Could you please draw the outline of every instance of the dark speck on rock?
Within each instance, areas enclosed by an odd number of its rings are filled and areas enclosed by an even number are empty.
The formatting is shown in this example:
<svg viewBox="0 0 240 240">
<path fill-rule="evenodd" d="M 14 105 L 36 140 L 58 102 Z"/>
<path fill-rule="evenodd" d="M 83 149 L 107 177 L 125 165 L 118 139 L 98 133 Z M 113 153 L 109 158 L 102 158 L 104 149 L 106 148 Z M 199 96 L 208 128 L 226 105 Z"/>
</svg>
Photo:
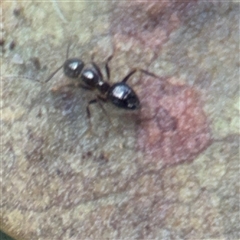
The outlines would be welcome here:
<svg viewBox="0 0 240 240">
<path fill-rule="evenodd" d="M 4 46 L 5 40 L 6 39 L 0 38 L 0 46 Z"/>
<path fill-rule="evenodd" d="M 14 41 L 12 41 L 9 45 L 9 50 L 13 50 L 15 47 L 16 46 L 16 42 Z"/>
<path fill-rule="evenodd" d="M 20 7 L 18 7 L 13 10 L 13 15 L 17 17 L 21 14 L 22 10 Z"/>
<path fill-rule="evenodd" d="M 40 61 L 38 57 L 33 57 L 30 59 L 34 66 L 36 70 L 40 70 L 41 69 L 41 65 Z"/>
<path fill-rule="evenodd" d="M 101 163 L 107 163 L 109 160 L 106 155 L 102 152 L 98 158 L 96 159 Z"/>
</svg>

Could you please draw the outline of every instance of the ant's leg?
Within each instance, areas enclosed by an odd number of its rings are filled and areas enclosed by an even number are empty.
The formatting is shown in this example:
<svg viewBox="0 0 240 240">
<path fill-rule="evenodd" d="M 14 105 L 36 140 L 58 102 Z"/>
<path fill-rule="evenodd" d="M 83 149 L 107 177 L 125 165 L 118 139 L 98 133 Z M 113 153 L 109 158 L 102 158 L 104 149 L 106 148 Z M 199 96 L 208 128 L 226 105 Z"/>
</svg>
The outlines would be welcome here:
<svg viewBox="0 0 240 240">
<path fill-rule="evenodd" d="M 155 74 L 143 69 L 137 69 L 140 71 L 145 74 L 159 79 L 159 76 L 155 75 Z"/>
<path fill-rule="evenodd" d="M 107 81 L 110 81 L 111 75 L 110 70 L 109 63 L 112 59 L 115 54 L 115 50 L 116 51 L 114 43 L 113 42 L 112 43 L 113 39 L 111 39 L 112 49 L 113 47 L 112 52 L 112 53 L 107 59 L 105 65 L 105 70 L 107 78 Z"/>
<path fill-rule="evenodd" d="M 114 56 L 112 55 L 109 57 L 108 58 L 105 65 L 105 69 L 107 77 L 108 82 L 110 79 L 110 69 L 108 65 L 108 64 L 112 58 Z M 97 70 L 99 75 L 101 78 L 102 80 L 103 78 L 102 74 L 98 66 L 93 60 L 93 57 L 92 60 L 92 64 L 96 70 Z"/>
<path fill-rule="evenodd" d="M 129 78 L 138 70 L 136 69 L 133 70 L 128 74 L 125 76 L 121 82 L 122 82 L 126 83 Z"/>
<path fill-rule="evenodd" d="M 159 77 L 153 73 L 150 72 L 146 70 L 142 69 L 138 68 L 140 69 L 135 69 L 130 72 L 127 76 L 125 76 L 121 82 L 122 82 L 126 83 L 129 78 L 135 73 L 138 71 L 139 71 L 145 74 L 159 79 Z"/>
<path fill-rule="evenodd" d="M 54 93 L 62 92 L 60 93 L 65 92 L 66 92 L 66 88 L 73 88 L 76 86 L 74 84 L 71 83 L 67 84 L 54 86 L 51 88 L 51 92 Z"/>
<path fill-rule="evenodd" d="M 110 81 L 110 70 L 109 65 L 108 65 L 111 60 L 113 57 L 113 55 L 109 56 L 107 60 L 105 65 L 105 69 L 107 77 L 107 80 Z"/>
<path fill-rule="evenodd" d="M 96 70 L 98 75 L 99 75 L 102 80 L 103 78 L 103 77 L 100 69 L 96 63 L 92 61 L 91 63 Z"/>
<path fill-rule="evenodd" d="M 93 89 L 87 86 L 80 84 L 82 83 L 76 83 L 78 84 L 74 83 L 70 83 L 56 87 L 54 87 L 50 90 L 53 92 L 58 92 L 60 89 L 65 88 L 77 88 L 75 87 L 79 88 L 83 88 L 81 89 L 92 91 Z"/>
<path fill-rule="evenodd" d="M 81 88 L 85 90 L 93 91 L 91 90 L 94 90 L 90 87 L 84 85 L 80 83 L 74 85 L 77 86 L 75 87 Z"/>
<path fill-rule="evenodd" d="M 103 102 L 107 102 L 107 99 L 99 95 L 97 96 L 98 100 L 101 100 Z"/>
<path fill-rule="evenodd" d="M 102 102 L 106 103 L 107 101 L 107 99 L 99 95 L 97 97 L 99 101 L 98 102 L 102 110 L 107 117 L 109 122 L 112 124 L 110 125 L 113 125 L 111 119 L 108 114 L 106 110 L 103 106 L 101 102 Z"/>
<path fill-rule="evenodd" d="M 103 103 L 107 102 L 107 99 L 103 97 L 98 95 L 97 98 L 98 99 L 94 99 L 90 101 L 89 102 L 86 111 L 87 109 L 87 115 L 90 120 L 91 116 L 90 109 L 89 107 L 91 104 L 98 103 L 100 106 L 102 110 L 107 117 L 109 122 L 112 124 L 112 122 L 108 114 L 107 113 L 106 109 L 104 108 L 101 102 L 105 102 Z"/>
<path fill-rule="evenodd" d="M 90 130 L 90 133 L 92 133 L 92 128 L 91 117 L 90 108 L 89 108 L 91 104 L 93 104 L 97 103 L 97 99 L 93 99 L 89 101 L 87 106 L 86 109 L 88 120 L 89 124 L 90 128 L 89 126 Z"/>
<path fill-rule="evenodd" d="M 99 103 L 99 104 L 101 108 L 108 118 L 109 122 L 112 124 L 111 120 L 108 115 L 106 111 L 102 105 L 100 101 L 102 101 L 106 102 L 106 99 L 101 97 L 102 96 L 97 96 L 97 99 L 93 99 L 89 101 L 87 107 L 86 106 L 87 115 L 90 127 L 90 131 L 92 134 L 92 125 L 91 118 L 90 105 L 92 104 Z"/>
<path fill-rule="evenodd" d="M 108 82 L 110 79 L 110 69 L 108 65 L 112 58 L 113 58 L 113 53 L 112 55 L 108 57 L 105 65 L 105 69 L 107 77 Z M 98 66 L 94 61 L 95 53 L 93 53 L 91 57 L 91 61 L 92 61 L 91 63 L 98 72 L 98 73 L 102 80 L 103 78 L 102 74 Z"/>
<path fill-rule="evenodd" d="M 90 120 L 91 116 L 89 105 L 90 107 L 90 105 L 98 102 L 97 99 L 93 99 L 89 101 L 87 106 L 86 109 L 88 119 Z"/>
</svg>

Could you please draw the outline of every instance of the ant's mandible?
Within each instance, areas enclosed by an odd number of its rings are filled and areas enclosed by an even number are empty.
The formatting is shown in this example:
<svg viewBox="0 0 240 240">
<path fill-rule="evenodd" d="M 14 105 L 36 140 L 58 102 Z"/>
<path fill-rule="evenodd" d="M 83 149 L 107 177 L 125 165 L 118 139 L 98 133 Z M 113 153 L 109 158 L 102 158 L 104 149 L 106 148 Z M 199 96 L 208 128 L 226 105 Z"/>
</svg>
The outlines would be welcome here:
<svg viewBox="0 0 240 240">
<path fill-rule="evenodd" d="M 103 76 L 100 69 L 97 64 L 93 60 L 89 65 L 85 65 L 81 59 L 77 58 L 68 58 L 56 71 L 52 73 L 46 81 L 47 83 L 63 66 L 63 71 L 66 77 L 73 79 L 78 80 L 77 87 L 89 90 L 98 90 L 99 94 L 96 99 L 89 101 L 87 108 L 88 117 L 90 117 L 89 105 L 95 103 L 99 100 L 106 102 L 106 101 L 110 101 L 114 105 L 120 108 L 128 110 L 135 110 L 140 108 L 140 102 L 138 97 L 134 90 L 126 83 L 129 79 L 135 72 L 140 71 L 151 76 L 156 77 L 157 76 L 145 70 L 141 69 L 135 69 L 131 71 L 119 82 L 112 84 L 109 83 L 110 77 L 110 69 L 108 65 L 113 56 L 112 54 L 107 60 L 105 65 L 105 69 L 107 77 L 107 81 L 104 81 Z M 68 57 L 68 50 L 67 55 Z"/>
</svg>

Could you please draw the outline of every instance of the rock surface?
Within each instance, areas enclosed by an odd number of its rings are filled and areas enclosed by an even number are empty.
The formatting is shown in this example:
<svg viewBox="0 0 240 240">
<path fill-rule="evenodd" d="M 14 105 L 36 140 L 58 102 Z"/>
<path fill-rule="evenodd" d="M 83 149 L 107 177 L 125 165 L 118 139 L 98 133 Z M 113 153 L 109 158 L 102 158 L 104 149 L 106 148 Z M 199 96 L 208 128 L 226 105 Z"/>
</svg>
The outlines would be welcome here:
<svg viewBox="0 0 240 240">
<path fill-rule="evenodd" d="M 2 34 L 1 79 L 1 202 L 1 229 L 17 239 L 207 239 L 240 239 L 239 218 L 239 35 L 239 4 L 231 2 L 205 2 L 194 0 L 181 3 L 174 1 L 150 1 L 146 3 L 135 1 L 104 1 L 91 3 L 86 1 L 67 3 L 55 1 L 31 3 L 19 1 L 2 3 L 1 30 Z M 86 112 L 87 102 L 96 96 L 92 92 L 64 87 L 69 81 L 60 70 L 47 84 L 43 81 L 66 60 L 67 46 L 71 42 L 68 56 L 79 57 L 89 63 L 92 55 L 102 70 L 109 55 L 115 54 L 110 64 L 111 72 L 111 82 L 119 81 L 132 69 L 136 67 L 145 69 L 156 74 L 157 78 L 142 74 L 135 74 L 128 83 L 136 90 L 141 102 L 141 109 L 135 113 L 119 111 L 109 104 L 104 105 L 107 115 L 96 105 L 91 106 L 91 132 Z"/>
</svg>

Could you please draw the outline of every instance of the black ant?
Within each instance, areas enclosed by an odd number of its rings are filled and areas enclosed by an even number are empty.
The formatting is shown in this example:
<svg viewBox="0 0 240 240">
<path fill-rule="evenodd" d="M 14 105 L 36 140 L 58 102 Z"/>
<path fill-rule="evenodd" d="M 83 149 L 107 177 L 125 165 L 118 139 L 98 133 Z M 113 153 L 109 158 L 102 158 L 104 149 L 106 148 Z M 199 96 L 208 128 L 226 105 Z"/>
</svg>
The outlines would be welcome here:
<svg viewBox="0 0 240 240">
<path fill-rule="evenodd" d="M 115 83 L 111 85 L 109 82 L 110 78 L 110 69 L 108 65 L 113 56 L 112 54 L 107 60 L 105 66 L 107 81 L 104 81 L 103 76 L 100 69 L 97 64 L 93 60 L 87 67 L 82 60 L 78 58 L 70 58 L 66 60 L 62 66 L 61 66 L 54 72 L 51 75 L 46 81 L 47 82 L 63 67 L 64 74 L 69 78 L 79 80 L 76 86 L 88 90 L 97 90 L 101 94 L 97 96 L 97 98 L 92 100 L 88 102 L 87 111 L 88 117 L 90 117 L 89 105 L 95 103 L 99 100 L 106 102 L 106 101 L 110 101 L 114 105 L 120 108 L 128 110 L 135 110 L 140 108 L 140 102 L 138 97 L 134 90 L 126 83 L 135 72 L 139 71 L 154 77 L 158 77 L 157 76 L 145 70 L 141 69 L 135 69 L 131 71 L 119 82 Z"/>
</svg>

